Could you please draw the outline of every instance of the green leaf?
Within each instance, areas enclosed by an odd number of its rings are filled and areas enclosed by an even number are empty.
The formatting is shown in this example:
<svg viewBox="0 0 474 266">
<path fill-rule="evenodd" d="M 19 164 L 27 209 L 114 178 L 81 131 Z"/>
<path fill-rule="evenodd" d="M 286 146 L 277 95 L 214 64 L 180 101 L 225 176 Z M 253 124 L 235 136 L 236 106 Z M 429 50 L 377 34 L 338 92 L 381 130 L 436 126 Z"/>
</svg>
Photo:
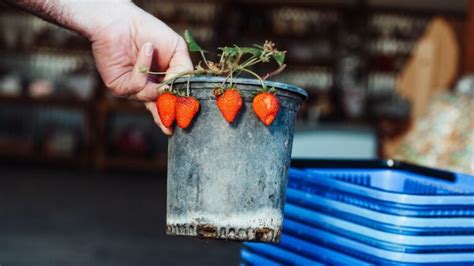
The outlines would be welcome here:
<svg viewBox="0 0 474 266">
<path fill-rule="evenodd" d="M 239 53 L 239 49 L 235 47 L 223 47 L 218 49 L 222 50 L 223 57 L 234 57 L 238 55 Z"/>
<path fill-rule="evenodd" d="M 245 54 L 251 54 L 252 56 L 259 57 L 261 55 L 262 51 L 261 49 L 252 47 L 240 47 L 239 49 Z"/>
<path fill-rule="evenodd" d="M 261 55 L 262 51 L 262 50 L 257 48 L 251 47 L 240 47 L 237 46 L 233 47 L 222 47 L 218 49 L 222 50 L 222 54 L 226 57 L 231 57 L 240 55 L 249 54 L 253 56 L 259 57 Z"/>
<path fill-rule="evenodd" d="M 277 51 L 276 50 L 272 56 L 273 58 L 280 66 L 284 64 L 284 63 L 286 52 Z"/>
<path fill-rule="evenodd" d="M 203 51 L 192 36 L 189 30 L 185 30 L 184 34 L 184 38 L 187 43 L 189 50 L 189 51 L 194 52 L 203 52 Z"/>
</svg>

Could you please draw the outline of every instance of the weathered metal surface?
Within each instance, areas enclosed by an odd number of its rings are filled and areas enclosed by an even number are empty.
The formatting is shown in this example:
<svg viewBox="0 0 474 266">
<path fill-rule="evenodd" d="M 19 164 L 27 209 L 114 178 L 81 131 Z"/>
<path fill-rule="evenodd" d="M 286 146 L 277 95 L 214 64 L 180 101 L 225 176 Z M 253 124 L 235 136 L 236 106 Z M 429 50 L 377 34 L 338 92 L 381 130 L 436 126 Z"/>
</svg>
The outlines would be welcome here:
<svg viewBox="0 0 474 266">
<path fill-rule="evenodd" d="M 281 83 L 272 83 L 271 86 L 277 88 L 281 106 L 280 112 L 271 126 L 267 127 L 257 118 L 252 109 L 252 95 L 259 87 L 257 81 L 245 79 L 235 79 L 234 82 L 241 91 L 244 99 L 244 107 L 234 123 L 230 124 L 224 120 L 217 107 L 212 92 L 214 88 L 222 83 L 222 78 L 214 77 L 207 81 L 201 77 L 191 79 L 191 94 L 199 99 L 201 106 L 200 110 L 192 125 L 184 130 L 177 127 L 169 141 L 168 162 L 167 208 L 167 233 L 171 235 L 182 235 L 245 241 L 278 242 L 280 237 L 288 169 L 290 160 L 295 119 L 297 110 L 302 102 L 307 96 L 304 90 Z M 187 79 L 174 83 L 175 88 L 186 88 Z"/>
<path fill-rule="evenodd" d="M 278 242 L 281 235 L 281 226 L 275 230 L 269 227 L 243 228 L 222 227 L 220 228 L 210 224 L 198 224 L 197 226 L 194 224 L 182 224 L 176 225 L 167 225 L 167 233 L 171 235 L 194 236 L 202 238 L 207 238 L 231 240 L 242 241 L 249 241 L 272 242 Z"/>
</svg>

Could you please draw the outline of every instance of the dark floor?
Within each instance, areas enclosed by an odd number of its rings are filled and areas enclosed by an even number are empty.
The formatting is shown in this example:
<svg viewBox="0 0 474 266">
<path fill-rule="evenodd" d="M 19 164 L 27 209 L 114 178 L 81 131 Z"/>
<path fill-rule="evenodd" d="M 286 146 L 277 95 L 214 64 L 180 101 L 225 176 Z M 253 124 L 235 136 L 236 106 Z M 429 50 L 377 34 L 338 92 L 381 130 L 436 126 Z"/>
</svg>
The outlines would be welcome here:
<svg viewBox="0 0 474 266">
<path fill-rule="evenodd" d="M 239 261 L 239 242 L 211 241 L 178 237 L 165 236 L 166 190 L 166 182 L 164 174 L 144 175 L 118 173 L 102 175 L 79 172 L 72 170 L 50 170 L 34 167 L 0 166 L 0 266 L 21 265 L 49 266 L 60 265 L 114 266 L 129 265 L 136 266 L 147 265 L 237 265 Z"/>
</svg>

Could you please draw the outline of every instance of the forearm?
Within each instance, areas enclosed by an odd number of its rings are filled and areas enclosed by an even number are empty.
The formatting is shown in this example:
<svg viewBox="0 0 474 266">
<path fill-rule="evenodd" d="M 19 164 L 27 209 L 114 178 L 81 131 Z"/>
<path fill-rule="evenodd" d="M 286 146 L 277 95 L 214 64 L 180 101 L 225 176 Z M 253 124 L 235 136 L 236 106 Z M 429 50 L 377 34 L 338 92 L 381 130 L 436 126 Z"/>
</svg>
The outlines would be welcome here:
<svg viewBox="0 0 474 266">
<path fill-rule="evenodd" d="M 79 33 L 90 39 L 98 28 L 106 26 L 115 20 L 127 16 L 130 11 L 137 8 L 130 0 L 95 0 L 97 1 L 84 0 L 5 0 L 6 2 L 19 7 L 42 18 Z"/>
</svg>

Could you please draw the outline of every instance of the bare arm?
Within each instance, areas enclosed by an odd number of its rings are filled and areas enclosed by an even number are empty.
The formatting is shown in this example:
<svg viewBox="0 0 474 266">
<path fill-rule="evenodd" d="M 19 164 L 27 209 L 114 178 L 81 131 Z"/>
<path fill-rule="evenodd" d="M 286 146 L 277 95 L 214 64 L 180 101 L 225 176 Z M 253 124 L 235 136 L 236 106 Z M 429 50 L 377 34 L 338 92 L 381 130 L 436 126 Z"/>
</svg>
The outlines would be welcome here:
<svg viewBox="0 0 474 266">
<path fill-rule="evenodd" d="M 105 26 L 121 16 L 124 16 L 138 8 L 129 0 L 99 0 L 95 1 L 85 0 L 23 0 L 4 0 L 10 4 L 19 7 L 44 19 L 77 32 L 90 39 L 98 28 Z"/>
</svg>

